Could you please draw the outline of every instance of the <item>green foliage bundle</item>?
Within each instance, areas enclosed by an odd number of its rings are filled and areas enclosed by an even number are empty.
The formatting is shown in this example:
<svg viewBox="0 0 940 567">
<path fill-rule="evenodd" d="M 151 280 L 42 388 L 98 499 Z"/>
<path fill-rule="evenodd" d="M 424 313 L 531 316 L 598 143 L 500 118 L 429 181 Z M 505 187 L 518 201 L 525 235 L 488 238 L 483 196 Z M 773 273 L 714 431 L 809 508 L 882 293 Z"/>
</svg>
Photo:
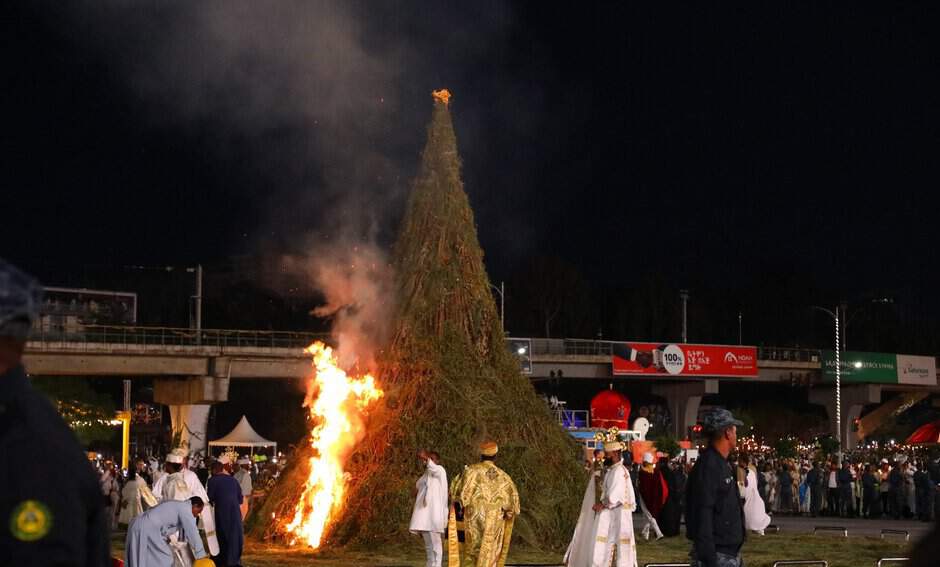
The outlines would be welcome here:
<svg viewBox="0 0 940 567">
<path fill-rule="evenodd" d="M 477 236 L 473 214 L 460 177 L 460 163 L 448 105 L 438 100 L 435 104 L 427 142 L 394 252 L 397 281 L 396 312 L 391 342 L 381 356 L 378 380 L 386 395 L 370 412 L 368 433 L 346 464 L 350 477 L 344 512 L 325 537 L 327 545 L 367 546 L 407 537 L 415 482 L 422 472 L 414 455 L 419 447 L 437 451 L 451 479 L 467 465 L 479 460 L 478 443 L 491 438 L 501 446 L 495 463 L 509 473 L 519 489 L 523 509 L 514 527 L 514 541 L 541 547 L 562 548 L 567 542 L 576 519 L 585 479 L 580 465 L 578 444 L 557 424 L 506 347 Z M 299 455 L 250 522 L 250 532 L 257 537 L 276 536 L 277 523 L 269 519 L 290 516 L 307 473 L 309 450 Z"/>
<path fill-rule="evenodd" d="M 788 459 L 795 459 L 798 455 L 797 441 L 789 438 L 781 438 L 774 443 L 774 450 L 779 458 Z"/>
<path fill-rule="evenodd" d="M 674 458 L 680 454 L 681 448 L 676 438 L 670 435 L 663 435 L 654 439 L 654 444 L 657 450 L 667 455 L 670 459 Z"/>
<path fill-rule="evenodd" d="M 835 454 L 838 452 L 840 444 L 839 440 L 832 436 L 826 436 L 818 438 L 817 443 L 820 452 L 824 460 L 830 456 Z"/>
<path fill-rule="evenodd" d="M 33 377 L 31 380 L 34 387 L 45 395 L 56 408 L 59 414 L 74 432 L 81 445 L 85 447 L 96 441 L 112 441 L 120 430 L 109 423 L 115 418 L 115 405 L 109 396 L 94 391 L 84 379 L 71 377 Z"/>
</svg>

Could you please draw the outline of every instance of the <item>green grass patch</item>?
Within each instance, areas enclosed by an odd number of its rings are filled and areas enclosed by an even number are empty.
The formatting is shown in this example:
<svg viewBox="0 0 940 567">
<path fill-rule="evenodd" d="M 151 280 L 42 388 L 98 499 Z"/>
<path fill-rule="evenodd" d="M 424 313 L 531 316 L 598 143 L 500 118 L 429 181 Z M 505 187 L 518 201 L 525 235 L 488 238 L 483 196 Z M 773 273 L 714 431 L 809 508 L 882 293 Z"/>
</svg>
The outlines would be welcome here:
<svg viewBox="0 0 940 567">
<path fill-rule="evenodd" d="M 771 567 L 775 561 L 820 559 L 829 561 L 830 567 L 873 567 L 878 559 L 885 557 L 903 557 L 909 554 L 909 546 L 905 543 L 887 541 L 871 537 L 844 537 L 802 534 L 771 534 L 763 537 L 753 536 L 746 543 L 743 553 L 746 567 Z M 245 567 L 343 567 L 359 566 L 382 567 L 421 567 L 425 564 L 423 547 L 417 536 L 396 545 L 383 544 L 370 551 L 325 550 L 315 553 L 308 549 L 266 544 L 247 540 L 242 563 Z M 648 563 L 687 562 L 689 545 L 686 539 L 680 537 L 651 542 L 639 541 L 638 546 L 638 562 L 641 567 Z M 510 552 L 510 563 L 549 563 L 562 561 L 559 553 L 519 548 Z M 123 539 L 114 540 L 114 553 L 119 556 L 123 554 Z"/>
</svg>

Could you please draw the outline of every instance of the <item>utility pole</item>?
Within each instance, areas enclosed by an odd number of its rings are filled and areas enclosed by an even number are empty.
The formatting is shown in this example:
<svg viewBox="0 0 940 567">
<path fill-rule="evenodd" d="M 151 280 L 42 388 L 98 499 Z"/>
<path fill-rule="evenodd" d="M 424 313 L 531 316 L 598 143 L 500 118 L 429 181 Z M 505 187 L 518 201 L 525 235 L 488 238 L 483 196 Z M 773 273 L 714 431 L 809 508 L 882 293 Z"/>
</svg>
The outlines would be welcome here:
<svg viewBox="0 0 940 567">
<path fill-rule="evenodd" d="M 739 345 L 743 345 L 742 319 L 742 312 L 740 311 L 739 310 L 738 317 Z"/>
<path fill-rule="evenodd" d="M 196 331 L 196 345 L 201 344 L 202 316 L 203 282 L 203 270 L 201 264 L 197 264 L 196 268 L 187 268 L 187 272 L 195 272 L 195 295 L 193 296 L 194 302 L 194 327 Z"/>
<path fill-rule="evenodd" d="M 131 380 L 125 379 L 123 382 L 123 411 L 117 412 L 117 419 L 121 421 L 122 427 L 122 447 L 121 466 L 123 470 L 127 470 L 129 466 L 130 440 L 131 401 Z"/>
<path fill-rule="evenodd" d="M 688 331 L 687 322 L 687 305 L 689 297 L 689 291 L 685 289 L 680 289 L 680 296 L 682 303 L 682 343 L 687 344 L 688 340 L 687 329 Z"/>
<path fill-rule="evenodd" d="M 812 308 L 826 313 L 832 317 L 834 321 L 835 339 L 835 363 L 836 367 L 835 372 L 836 379 L 835 390 L 835 400 L 836 404 L 835 413 L 835 427 L 839 443 L 838 458 L 841 465 L 843 457 L 843 437 L 841 417 L 841 352 L 840 305 L 837 305 L 833 311 L 819 306 L 811 306 Z"/>
</svg>

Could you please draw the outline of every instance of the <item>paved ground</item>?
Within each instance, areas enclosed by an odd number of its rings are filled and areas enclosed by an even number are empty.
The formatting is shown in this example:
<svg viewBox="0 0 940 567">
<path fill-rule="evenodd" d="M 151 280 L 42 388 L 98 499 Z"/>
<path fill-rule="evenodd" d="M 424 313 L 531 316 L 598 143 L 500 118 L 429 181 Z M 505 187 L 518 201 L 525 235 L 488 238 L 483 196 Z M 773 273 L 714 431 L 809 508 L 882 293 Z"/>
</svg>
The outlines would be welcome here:
<svg viewBox="0 0 940 567">
<path fill-rule="evenodd" d="M 834 518 L 824 517 L 811 518 L 807 517 L 779 516 L 775 515 L 772 520 L 772 524 L 779 526 L 783 532 L 812 533 L 816 526 L 826 526 L 845 527 L 849 532 L 849 536 L 861 536 L 880 537 L 882 529 L 907 531 L 910 535 L 910 541 L 913 542 L 918 540 L 929 532 L 933 527 L 932 523 L 904 520 L 892 520 L 884 519 L 878 520 Z M 903 537 L 903 536 L 888 536 L 887 537 Z M 840 535 L 834 532 L 833 535 Z"/>
</svg>

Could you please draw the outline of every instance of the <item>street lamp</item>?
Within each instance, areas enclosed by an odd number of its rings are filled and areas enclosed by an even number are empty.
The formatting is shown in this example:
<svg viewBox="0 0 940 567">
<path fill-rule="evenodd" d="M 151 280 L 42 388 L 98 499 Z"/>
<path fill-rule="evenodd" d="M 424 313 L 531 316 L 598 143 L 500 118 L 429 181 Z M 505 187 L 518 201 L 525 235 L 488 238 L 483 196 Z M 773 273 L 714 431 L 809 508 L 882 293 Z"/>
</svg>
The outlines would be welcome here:
<svg viewBox="0 0 940 567">
<path fill-rule="evenodd" d="M 190 328 L 194 328 L 197 332 L 196 337 L 197 344 L 201 344 L 202 316 L 203 284 L 203 269 L 201 264 L 198 264 L 194 267 L 190 267 L 184 268 L 186 272 L 195 274 L 195 294 L 189 298 L 194 301 L 194 322 L 191 318 Z M 145 266 L 137 265 L 139 266 L 127 266 L 127 268 L 138 270 L 157 270 L 171 272 L 178 268 L 171 266 L 165 266 L 161 267 Z"/>
<path fill-rule="evenodd" d="M 679 292 L 682 303 L 682 343 L 684 344 L 688 342 L 687 331 L 687 305 L 689 297 L 689 291 L 686 289 L 681 289 Z"/>
<path fill-rule="evenodd" d="M 847 314 L 848 304 L 846 301 L 841 303 L 843 325 L 842 326 L 842 344 L 843 350 L 847 350 L 847 332 L 849 324 L 858 315 L 868 306 L 874 304 L 894 304 L 893 298 L 889 297 L 873 299 L 870 302 L 859 307 L 850 315 Z"/>
<path fill-rule="evenodd" d="M 834 311 L 818 306 L 811 306 L 812 309 L 821 311 L 831 316 L 834 320 L 835 340 L 836 388 L 835 386 L 836 398 L 836 414 L 835 418 L 836 424 L 837 438 L 839 442 L 838 456 L 840 464 L 842 463 L 843 453 L 843 444 L 841 424 L 841 367 L 840 344 L 840 327 L 839 306 L 836 307 Z"/>
<path fill-rule="evenodd" d="M 503 330 L 505 334 L 505 290 L 504 281 L 501 281 L 499 288 L 492 284 L 489 286 L 500 295 L 500 317 L 502 330 Z"/>
</svg>

